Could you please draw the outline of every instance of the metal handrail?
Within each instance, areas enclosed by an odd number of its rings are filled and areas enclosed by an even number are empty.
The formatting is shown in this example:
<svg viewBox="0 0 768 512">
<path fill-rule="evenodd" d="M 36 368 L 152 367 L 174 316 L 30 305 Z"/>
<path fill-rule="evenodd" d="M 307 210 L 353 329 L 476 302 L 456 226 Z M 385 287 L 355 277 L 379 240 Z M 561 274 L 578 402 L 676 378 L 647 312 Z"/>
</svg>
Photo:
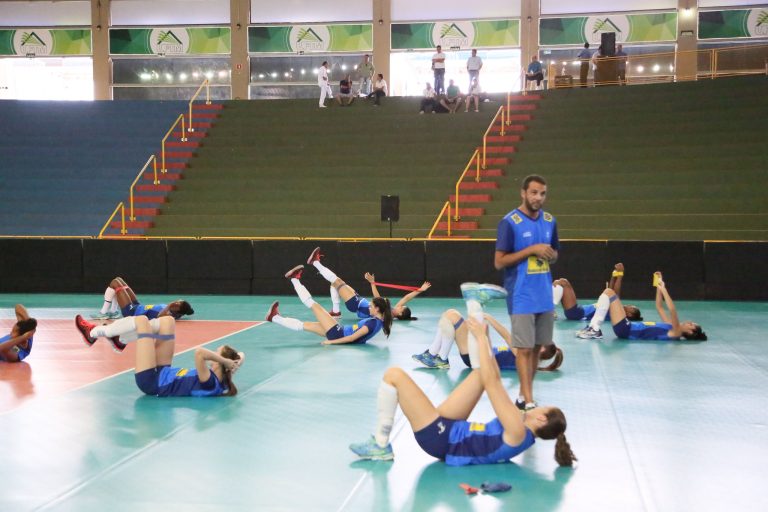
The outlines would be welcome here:
<svg viewBox="0 0 768 512">
<path fill-rule="evenodd" d="M 124 236 L 127 232 L 125 222 L 125 207 L 123 202 L 120 202 L 115 209 L 99 233 L 98 237 L 99 239 L 103 238 L 103 233 L 107 228 L 118 211 L 121 210 L 121 228 L 120 233 Z"/>
<path fill-rule="evenodd" d="M 149 158 L 136 177 L 131 185 L 129 189 L 130 217 L 131 222 L 136 220 L 134 213 L 134 188 L 140 178 L 141 178 L 150 162 L 153 162 L 153 169 L 154 177 L 153 184 L 156 185 L 160 184 L 157 174 L 157 160 L 156 155 L 152 154 Z"/>
<path fill-rule="evenodd" d="M 184 114 L 180 114 L 175 121 L 162 140 L 161 145 L 162 164 L 161 169 L 161 173 L 167 173 L 165 158 L 165 144 L 167 139 L 171 134 L 180 121 L 182 126 L 181 137 L 180 141 L 187 141 L 185 127 L 185 121 Z"/>
<path fill-rule="evenodd" d="M 479 151 L 476 149 L 466 166 L 464 170 L 456 183 L 455 188 L 455 204 L 454 221 L 460 221 L 459 210 L 459 203 L 460 185 L 472 164 L 473 160 L 475 160 L 477 164 L 476 182 L 479 182 L 480 172 L 480 165 Z"/>
<path fill-rule="evenodd" d="M 451 211 L 450 201 L 446 201 L 443 206 L 428 235 L 427 234 L 427 239 L 431 239 L 447 207 L 447 234 L 450 238 L 451 232 L 451 218 L 450 209 Z"/>
<path fill-rule="evenodd" d="M 199 87 L 189 102 L 188 132 L 194 132 L 193 123 L 193 103 L 202 90 L 205 85 L 206 91 L 206 105 L 211 105 L 210 94 L 210 87 L 209 80 L 205 79 Z"/>
<path fill-rule="evenodd" d="M 487 168 L 486 160 L 487 158 L 487 138 L 490 131 L 493 127 L 499 115 L 501 115 L 501 128 L 500 135 L 503 136 L 505 135 L 504 126 L 504 108 L 505 107 L 501 106 L 492 120 L 490 124 L 483 137 L 483 157 L 482 168 L 485 169 Z"/>
</svg>

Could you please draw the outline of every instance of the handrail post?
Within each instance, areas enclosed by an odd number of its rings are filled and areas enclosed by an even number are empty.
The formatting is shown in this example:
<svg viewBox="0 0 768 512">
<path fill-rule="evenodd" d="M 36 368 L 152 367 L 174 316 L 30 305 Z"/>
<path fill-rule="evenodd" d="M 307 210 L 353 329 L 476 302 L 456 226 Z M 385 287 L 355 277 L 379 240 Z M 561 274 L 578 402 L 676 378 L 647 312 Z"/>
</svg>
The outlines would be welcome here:
<svg viewBox="0 0 768 512">
<path fill-rule="evenodd" d="M 166 138 L 164 138 L 161 142 L 161 156 L 162 160 L 161 173 L 165 174 L 166 173 L 167 173 L 165 157 L 165 144 Z"/>
<path fill-rule="evenodd" d="M 500 133 L 502 137 L 505 135 L 505 113 L 503 109 L 501 112 L 501 131 Z M 509 118 L 509 115 L 506 116 Z"/>
<path fill-rule="evenodd" d="M 718 57 L 718 53 L 716 49 L 713 49 L 713 74 L 712 78 L 715 79 L 717 74 Z"/>
<path fill-rule="evenodd" d="M 121 208 L 121 234 L 123 235 L 127 234 L 126 224 L 125 219 L 125 208 L 123 204 L 122 203 L 120 204 Z"/>
<path fill-rule="evenodd" d="M 457 183 L 455 189 L 455 205 L 454 220 L 457 221 L 459 220 L 459 192 L 460 184 L 462 180 L 460 179 Z"/>
<path fill-rule="evenodd" d="M 182 127 L 181 134 L 182 135 L 180 140 L 183 141 L 187 141 L 185 126 L 185 119 L 183 115 L 183 114 L 180 115 Z M 191 123 L 190 126 L 191 128 Z"/>
<path fill-rule="evenodd" d="M 153 154 L 151 158 L 153 161 L 154 184 L 157 185 L 159 184 L 159 180 L 157 174 L 157 160 L 156 155 Z"/>
<path fill-rule="evenodd" d="M 480 181 L 480 162 L 479 153 L 476 149 L 475 153 L 476 167 L 476 177 L 475 181 L 478 182 Z"/>
<path fill-rule="evenodd" d="M 485 169 L 487 168 L 486 160 L 487 156 L 487 133 L 483 138 L 483 159 L 482 168 Z"/>
<path fill-rule="evenodd" d="M 448 203 L 447 218 L 447 236 L 450 237 L 451 235 L 451 210 L 450 203 Z"/>
<path fill-rule="evenodd" d="M 132 185 L 129 191 L 130 214 L 130 219 L 131 221 L 135 221 L 134 210 L 134 192 L 133 185 Z"/>
<path fill-rule="evenodd" d="M 211 104 L 210 95 L 210 84 L 207 78 L 204 83 L 205 83 L 206 89 L 206 104 L 210 105 Z"/>
<path fill-rule="evenodd" d="M 511 91 L 509 91 L 507 95 L 507 112 L 508 114 L 510 110 L 511 102 L 510 104 Z M 507 118 L 507 125 L 509 125 L 510 124 L 509 115 Z"/>
</svg>

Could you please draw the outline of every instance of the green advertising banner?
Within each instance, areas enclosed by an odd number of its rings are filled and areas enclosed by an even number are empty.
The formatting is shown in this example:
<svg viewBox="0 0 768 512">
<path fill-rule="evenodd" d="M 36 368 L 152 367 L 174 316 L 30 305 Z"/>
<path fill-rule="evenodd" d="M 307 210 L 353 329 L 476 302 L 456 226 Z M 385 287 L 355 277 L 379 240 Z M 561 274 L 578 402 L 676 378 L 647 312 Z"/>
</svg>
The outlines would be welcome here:
<svg viewBox="0 0 768 512">
<path fill-rule="evenodd" d="M 45 56 L 64 56 L 91 55 L 91 29 L 60 29 L 31 28 L 27 29 L 0 29 L 0 55 Z"/>
<path fill-rule="evenodd" d="M 518 47 L 520 43 L 520 24 L 518 19 L 506 19 L 502 20 L 454 21 L 445 21 L 397 24 L 391 24 L 391 50 L 430 49 L 440 45 L 445 49 L 455 48 Z"/>
<path fill-rule="evenodd" d="M 250 26 L 248 30 L 248 49 L 250 53 L 291 53 L 314 52 L 372 52 L 372 24 L 334 24 L 332 25 L 288 25 Z"/>
<path fill-rule="evenodd" d="M 224 54 L 231 54 L 231 29 L 227 27 L 163 27 L 153 28 L 110 29 L 109 36 L 110 55 L 187 55 Z"/>
<path fill-rule="evenodd" d="M 602 33 L 609 32 L 616 32 L 616 42 L 647 42 L 670 41 L 676 40 L 677 28 L 677 12 L 672 12 L 659 13 L 599 15 L 578 17 L 544 18 L 540 20 L 539 41 L 541 46 L 576 45 L 582 45 L 587 42 L 591 44 L 600 44 Z"/>
<path fill-rule="evenodd" d="M 761 8 L 708 11 L 699 11 L 699 18 L 698 39 L 733 38 L 768 38 L 768 7 Z"/>
</svg>

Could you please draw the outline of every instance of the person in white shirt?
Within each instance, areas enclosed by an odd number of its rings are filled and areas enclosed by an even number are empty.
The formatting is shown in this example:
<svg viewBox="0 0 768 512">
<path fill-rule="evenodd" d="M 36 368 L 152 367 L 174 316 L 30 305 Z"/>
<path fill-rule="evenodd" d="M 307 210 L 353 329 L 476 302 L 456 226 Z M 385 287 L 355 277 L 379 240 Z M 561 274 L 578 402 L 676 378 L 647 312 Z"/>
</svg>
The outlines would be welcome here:
<svg viewBox="0 0 768 512">
<path fill-rule="evenodd" d="M 479 81 L 479 73 L 483 65 L 482 59 L 477 56 L 477 50 L 473 49 L 471 53 L 471 57 L 467 61 L 467 72 L 468 70 L 470 90 L 474 81 Z"/>
<path fill-rule="evenodd" d="M 437 106 L 436 95 L 434 90 L 429 82 L 427 82 L 426 87 L 423 92 L 423 97 L 421 101 L 420 110 L 419 114 L 424 114 L 427 107 L 431 107 L 432 114 L 434 113 Z"/>
<path fill-rule="evenodd" d="M 333 93 L 328 80 L 328 62 L 324 60 L 321 66 L 318 71 L 318 85 L 321 91 L 319 103 L 319 108 L 326 108 L 326 105 L 324 104 L 326 97 L 333 98 Z"/>
<path fill-rule="evenodd" d="M 388 88 L 387 83 L 384 78 L 383 74 L 379 73 L 373 87 L 373 91 L 368 95 L 367 99 L 374 98 L 374 106 L 379 106 L 381 97 L 388 96 Z"/>
<path fill-rule="evenodd" d="M 472 101 L 473 99 L 475 103 L 475 112 L 479 112 L 479 103 L 481 92 L 479 81 L 475 79 L 471 82 L 468 94 L 466 98 L 466 105 L 465 112 L 468 112 Z"/>
<path fill-rule="evenodd" d="M 444 94 L 445 92 L 444 78 L 445 74 L 445 56 L 440 45 L 436 46 L 436 52 L 432 57 L 432 69 L 434 73 L 434 90 L 437 95 Z"/>
</svg>

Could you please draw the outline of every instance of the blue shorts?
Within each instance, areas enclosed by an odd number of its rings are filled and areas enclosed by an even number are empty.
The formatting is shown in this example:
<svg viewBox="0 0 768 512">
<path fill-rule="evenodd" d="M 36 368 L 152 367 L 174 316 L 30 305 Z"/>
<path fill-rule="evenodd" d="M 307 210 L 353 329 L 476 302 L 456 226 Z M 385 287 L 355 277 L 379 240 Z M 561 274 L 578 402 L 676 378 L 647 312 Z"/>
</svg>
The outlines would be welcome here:
<svg viewBox="0 0 768 512">
<path fill-rule="evenodd" d="M 359 317 L 361 313 L 363 315 L 366 317 L 370 317 L 369 308 L 370 302 L 366 299 L 361 297 L 357 294 L 345 302 L 345 305 L 350 312 L 357 313 Z"/>
<path fill-rule="evenodd" d="M 337 324 L 337 325 L 331 328 L 327 331 L 325 335 L 327 340 L 335 340 L 344 337 L 344 332 L 342 326 Z"/>
<path fill-rule="evenodd" d="M 141 304 L 137 302 L 133 302 L 120 309 L 123 317 L 129 317 L 134 316 L 135 311 Z"/>
<path fill-rule="evenodd" d="M 168 367 L 168 365 L 163 365 L 155 368 L 144 370 L 135 374 L 135 380 L 138 388 L 144 393 L 148 395 L 157 396 L 159 391 L 159 387 L 158 383 L 160 375 L 161 369 Z"/>
<path fill-rule="evenodd" d="M 433 423 L 415 433 L 415 438 L 420 447 L 428 454 L 436 458 L 444 460 L 448 452 L 450 435 L 452 427 L 456 420 L 447 419 L 443 417 L 438 417 Z"/>
<path fill-rule="evenodd" d="M 578 305 L 574 306 L 574 307 L 564 310 L 564 315 L 566 319 L 570 320 L 575 321 L 583 319 L 585 315 L 584 308 Z"/>
<path fill-rule="evenodd" d="M 631 327 L 631 323 L 628 318 L 624 318 L 623 320 L 613 326 L 614 334 L 619 338 L 625 339 L 629 339 L 630 335 Z"/>
</svg>

